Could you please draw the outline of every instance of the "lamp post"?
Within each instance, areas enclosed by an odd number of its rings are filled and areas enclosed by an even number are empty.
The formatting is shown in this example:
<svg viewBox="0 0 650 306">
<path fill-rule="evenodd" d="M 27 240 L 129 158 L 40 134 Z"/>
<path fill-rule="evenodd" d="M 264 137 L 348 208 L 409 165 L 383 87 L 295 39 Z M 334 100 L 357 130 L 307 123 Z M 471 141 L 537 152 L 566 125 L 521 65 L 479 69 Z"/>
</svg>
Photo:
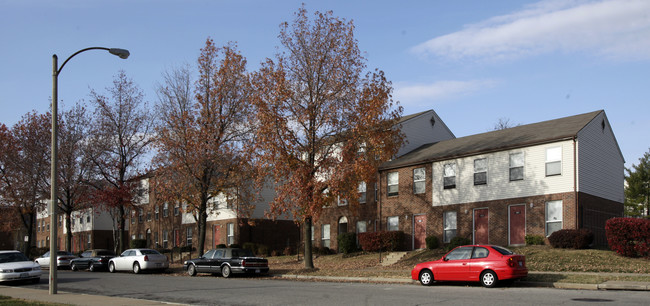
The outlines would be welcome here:
<svg viewBox="0 0 650 306">
<path fill-rule="evenodd" d="M 58 160 L 57 162 L 58 154 L 58 76 L 65 65 L 69 60 L 78 54 L 90 50 L 105 50 L 125 60 L 130 54 L 128 50 L 116 48 L 95 47 L 91 47 L 77 51 L 66 59 L 60 67 L 58 67 L 58 58 L 55 53 L 52 57 L 52 86 L 52 109 L 51 138 L 51 186 L 50 211 L 50 257 L 49 280 L 49 294 L 57 294 L 57 227 L 57 198 L 58 186 L 57 182 Z"/>
</svg>

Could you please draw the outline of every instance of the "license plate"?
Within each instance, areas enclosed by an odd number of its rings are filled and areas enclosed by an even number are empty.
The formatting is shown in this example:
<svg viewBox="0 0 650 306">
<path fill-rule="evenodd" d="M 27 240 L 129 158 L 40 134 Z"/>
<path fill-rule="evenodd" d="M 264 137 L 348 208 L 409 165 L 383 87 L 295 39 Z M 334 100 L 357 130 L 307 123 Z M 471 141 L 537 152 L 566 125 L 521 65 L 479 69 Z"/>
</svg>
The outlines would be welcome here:
<svg viewBox="0 0 650 306">
<path fill-rule="evenodd" d="M 523 266 L 523 262 L 520 261 L 519 264 L 520 267 Z"/>
<path fill-rule="evenodd" d="M 27 273 L 21 273 L 20 276 L 20 278 L 28 278 L 29 276 L 29 274 Z"/>
<path fill-rule="evenodd" d="M 156 263 L 156 266 L 160 267 L 161 265 L 162 267 L 162 263 Z"/>
<path fill-rule="evenodd" d="M 256 269 L 255 273 L 260 273 L 260 269 Z"/>
</svg>

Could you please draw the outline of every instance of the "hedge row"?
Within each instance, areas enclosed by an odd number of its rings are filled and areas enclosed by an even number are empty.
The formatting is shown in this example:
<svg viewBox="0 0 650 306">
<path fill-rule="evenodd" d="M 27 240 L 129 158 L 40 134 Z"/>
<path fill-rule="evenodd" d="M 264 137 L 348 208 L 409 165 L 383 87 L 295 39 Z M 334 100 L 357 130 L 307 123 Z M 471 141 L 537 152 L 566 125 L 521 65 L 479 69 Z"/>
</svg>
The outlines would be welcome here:
<svg viewBox="0 0 650 306">
<path fill-rule="evenodd" d="M 606 233 L 608 243 L 611 249 L 620 255 L 628 257 L 641 257 L 650 258 L 650 220 L 646 219 L 630 218 L 611 218 L 606 223 Z"/>
<path fill-rule="evenodd" d="M 404 239 L 404 233 L 401 231 L 381 231 L 379 232 L 368 232 L 359 234 L 359 243 L 364 251 L 372 252 L 381 251 L 396 251 L 402 248 L 403 243 Z"/>
<path fill-rule="evenodd" d="M 594 236 L 593 232 L 587 229 L 564 229 L 553 232 L 549 237 L 549 242 L 552 247 L 557 248 L 587 249 L 592 242 L 593 242 Z"/>
</svg>

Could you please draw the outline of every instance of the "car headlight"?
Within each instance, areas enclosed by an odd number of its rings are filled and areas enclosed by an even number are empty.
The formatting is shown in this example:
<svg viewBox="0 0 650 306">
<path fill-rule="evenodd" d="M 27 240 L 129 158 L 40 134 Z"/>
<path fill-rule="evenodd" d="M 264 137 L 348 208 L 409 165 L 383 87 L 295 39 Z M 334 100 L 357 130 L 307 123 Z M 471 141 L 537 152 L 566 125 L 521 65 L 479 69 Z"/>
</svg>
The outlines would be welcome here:
<svg viewBox="0 0 650 306">
<path fill-rule="evenodd" d="M 36 265 L 38 266 L 35 266 L 31 269 L 35 271 L 41 270 L 41 269 L 40 265 Z"/>
<path fill-rule="evenodd" d="M 182 264 L 187 265 L 188 263 L 188 261 L 184 261 L 184 263 Z"/>
<path fill-rule="evenodd" d="M 0 269 L 0 273 L 12 273 L 15 271 L 12 269 Z"/>
</svg>

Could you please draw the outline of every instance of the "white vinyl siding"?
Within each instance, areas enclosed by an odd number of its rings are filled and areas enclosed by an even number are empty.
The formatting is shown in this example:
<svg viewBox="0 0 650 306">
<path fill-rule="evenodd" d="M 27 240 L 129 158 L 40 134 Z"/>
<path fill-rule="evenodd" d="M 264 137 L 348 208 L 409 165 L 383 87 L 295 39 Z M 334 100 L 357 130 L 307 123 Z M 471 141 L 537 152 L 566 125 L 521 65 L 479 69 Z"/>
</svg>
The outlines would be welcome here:
<svg viewBox="0 0 650 306">
<path fill-rule="evenodd" d="M 573 140 L 567 140 L 554 143 L 523 148 L 513 151 L 503 151 L 460 158 L 452 160 L 439 161 L 432 164 L 432 176 L 440 179 L 433 179 L 433 190 L 443 190 L 443 182 L 442 178 L 445 164 L 455 163 L 457 167 L 456 189 L 448 189 L 443 192 L 433 192 L 432 197 L 432 206 L 438 206 L 496 200 L 539 195 L 572 192 L 574 184 L 573 175 Z M 546 149 L 550 147 L 562 147 L 562 176 L 545 177 Z M 509 176 L 509 154 L 513 152 L 521 152 L 525 155 L 524 166 L 524 180 L 510 181 Z M 474 160 L 487 158 L 488 180 L 489 188 L 478 188 L 474 184 Z"/>
</svg>

